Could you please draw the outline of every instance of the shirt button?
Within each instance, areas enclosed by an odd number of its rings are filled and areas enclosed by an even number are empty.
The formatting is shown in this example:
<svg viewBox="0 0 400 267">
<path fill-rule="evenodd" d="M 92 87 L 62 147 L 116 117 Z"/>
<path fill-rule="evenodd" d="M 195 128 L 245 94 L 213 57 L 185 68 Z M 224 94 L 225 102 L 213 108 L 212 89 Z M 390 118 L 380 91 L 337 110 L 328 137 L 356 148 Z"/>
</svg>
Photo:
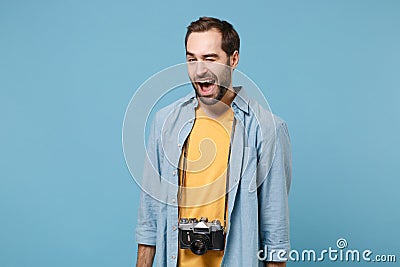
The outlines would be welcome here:
<svg viewBox="0 0 400 267">
<path fill-rule="evenodd" d="M 172 259 L 176 259 L 176 255 L 172 255 L 171 257 Z"/>
<path fill-rule="evenodd" d="M 174 225 L 172 228 L 173 231 L 176 231 L 177 229 L 176 225 L 175 227 Z"/>
<path fill-rule="evenodd" d="M 174 199 L 172 199 L 171 202 L 174 203 L 177 201 Z"/>
<path fill-rule="evenodd" d="M 173 175 L 174 177 L 177 173 L 177 171 L 173 171 Z"/>
<path fill-rule="evenodd" d="M 179 143 L 178 146 L 179 147 L 183 146 Z"/>
</svg>

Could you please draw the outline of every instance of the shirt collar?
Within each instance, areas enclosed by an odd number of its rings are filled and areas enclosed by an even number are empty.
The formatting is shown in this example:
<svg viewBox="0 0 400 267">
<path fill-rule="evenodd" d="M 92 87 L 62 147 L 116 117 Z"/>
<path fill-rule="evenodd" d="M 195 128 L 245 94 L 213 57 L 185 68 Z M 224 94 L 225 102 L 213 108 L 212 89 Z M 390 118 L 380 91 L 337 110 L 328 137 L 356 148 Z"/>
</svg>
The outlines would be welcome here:
<svg viewBox="0 0 400 267">
<path fill-rule="evenodd" d="M 231 105 L 231 106 L 235 105 L 244 112 L 247 113 L 249 113 L 249 98 L 245 90 L 242 86 L 237 86 L 239 87 L 234 87 L 234 89 L 236 93 L 236 95 Z"/>
</svg>

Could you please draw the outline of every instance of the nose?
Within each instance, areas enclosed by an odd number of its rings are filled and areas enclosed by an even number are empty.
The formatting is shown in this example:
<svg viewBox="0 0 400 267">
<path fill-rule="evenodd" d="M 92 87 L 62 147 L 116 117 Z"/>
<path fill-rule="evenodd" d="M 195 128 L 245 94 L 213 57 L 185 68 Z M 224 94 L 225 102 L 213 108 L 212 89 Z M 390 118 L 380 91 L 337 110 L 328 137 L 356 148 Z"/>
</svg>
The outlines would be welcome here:
<svg viewBox="0 0 400 267">
<path fill-rule="evenodd" d="M 207 71 L 207 70 L 205 62 L 201 61 L 197 61 L 195 66 L 195 73 L 197 77 L 201 77 L 208 72 Z"/>
</svg>

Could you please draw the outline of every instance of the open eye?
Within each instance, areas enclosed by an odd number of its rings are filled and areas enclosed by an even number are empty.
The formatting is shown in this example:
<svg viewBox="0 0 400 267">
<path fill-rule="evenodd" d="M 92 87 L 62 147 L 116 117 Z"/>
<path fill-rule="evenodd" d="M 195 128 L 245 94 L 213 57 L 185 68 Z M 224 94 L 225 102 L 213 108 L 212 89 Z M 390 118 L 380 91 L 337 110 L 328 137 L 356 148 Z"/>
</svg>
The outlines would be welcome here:
<svg viewBox="0 0 400 267">
<path fill-rule="evenodd" d="M 187 62 L 194 62 L 197 60 L 194 58 L 187 58 Z"/>
</svg>

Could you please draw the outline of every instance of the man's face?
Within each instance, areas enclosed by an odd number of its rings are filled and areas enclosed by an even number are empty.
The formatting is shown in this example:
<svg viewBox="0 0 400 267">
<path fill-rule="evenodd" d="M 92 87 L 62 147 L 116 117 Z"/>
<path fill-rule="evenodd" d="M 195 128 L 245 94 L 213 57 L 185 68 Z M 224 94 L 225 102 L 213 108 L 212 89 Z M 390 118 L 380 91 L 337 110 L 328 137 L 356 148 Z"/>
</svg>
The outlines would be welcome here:
<svg viewBox="0 0 400 267">
<path fill-rule="evenodd" d="M 231 86 L 231 77 L 232 75 L 231 60 L 222 49 L 222 34 L 214 29 L 203 32 L 194 32 L 189 35 L 186 47 L 186 54 L 188 65 L 188 73 L 198 97 L 204 104 L 211 105 L 216 103 L 221 100 L 227 91 Z"/>
</svg>

